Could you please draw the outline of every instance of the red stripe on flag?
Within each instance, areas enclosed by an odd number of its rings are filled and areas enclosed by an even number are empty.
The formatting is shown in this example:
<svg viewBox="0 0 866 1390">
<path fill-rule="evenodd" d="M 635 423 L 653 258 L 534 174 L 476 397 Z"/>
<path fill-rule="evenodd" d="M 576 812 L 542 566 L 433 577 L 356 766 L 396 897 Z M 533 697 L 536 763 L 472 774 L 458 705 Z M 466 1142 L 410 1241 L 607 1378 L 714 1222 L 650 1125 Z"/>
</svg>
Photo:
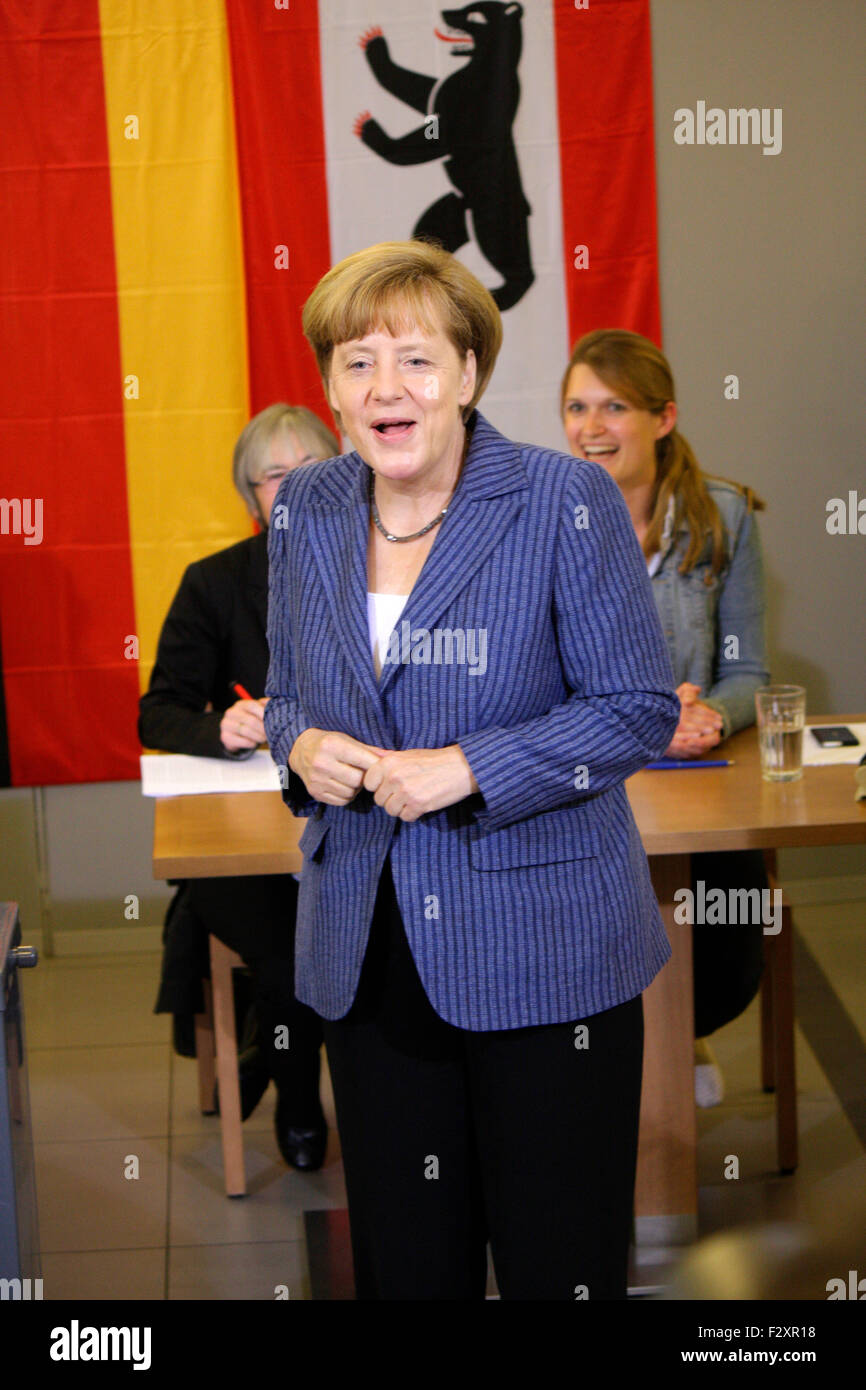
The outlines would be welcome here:
<svg viewBox="0 0 866 1390">
<path fill-rule="evenodd" d="M 587 331 L 599 328 L 626 328 L 661 343 L 659 298 L 651 42 L 649 0 L 592 0 L 587 8 L 577 9 L 572 0 L 554 0 L 565 276 L 571 345 Z M 588 249 L 588 269 L 577 268 L 582 246 Z"/>
<path fill-rule="evenodd" d="M 317 4 L 310 2 L 281 9 L 240 0 L 226 0 L 229 31 L 243 228 L 247 302 L 250 402 L 253 413 L 278 400 L 309 406 L 332 425 L 315 363 L 300 326 L 303 303 L 330 265 L 330 250 Z M 288 268 L 279 268 L 280 246 L 287 248 Z"/>
<path fill-rule="evenodd" d="M 119 344 L 98 0 L 64 0 L 64 4 L 21 0 L 0 10 L 4 79 L 0 86 L 0 127 L 5 131 L 0 175 L 5 246 L 0 283 L 0 337 L 5 349 L 0 385 L 0 496 L 43 506 L 42 544 L 25 544 L 24 534 L 0 534 L 0 617 L 13 784 L 19 785 L 130 778 L 138 775 L 136 732 L 138 689 L 136 663 L 124 659 L 124 638 L 135 631 L 128 533 Z"/>
</svg>

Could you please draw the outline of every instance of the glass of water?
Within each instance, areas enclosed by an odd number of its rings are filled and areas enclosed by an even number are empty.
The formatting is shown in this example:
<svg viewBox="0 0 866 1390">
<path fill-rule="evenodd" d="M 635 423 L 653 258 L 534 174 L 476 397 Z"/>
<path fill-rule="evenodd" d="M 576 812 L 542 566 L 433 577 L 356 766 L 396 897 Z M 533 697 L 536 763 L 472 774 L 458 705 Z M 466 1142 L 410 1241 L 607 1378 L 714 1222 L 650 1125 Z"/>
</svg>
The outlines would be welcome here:
<svg viewBox="0 0 866 1390">
<path fill-rule="evenodd" d="M 759 689 L 755 695 L 762 777 L 769 781 L 790 781 L 802 777 L 802 744 L 805 719 L 806 692 L 804 687 L 793 685 L 770 685 Z"/>
</svg>

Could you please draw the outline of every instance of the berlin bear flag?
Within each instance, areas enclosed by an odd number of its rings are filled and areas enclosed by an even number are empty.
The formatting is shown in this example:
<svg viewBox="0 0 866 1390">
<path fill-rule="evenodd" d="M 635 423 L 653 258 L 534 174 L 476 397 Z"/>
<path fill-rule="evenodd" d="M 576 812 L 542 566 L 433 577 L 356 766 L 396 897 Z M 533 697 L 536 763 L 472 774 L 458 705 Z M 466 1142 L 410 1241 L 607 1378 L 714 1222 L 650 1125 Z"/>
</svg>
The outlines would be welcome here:
<svg viewBox="0 0 866 1390">
<path fill-rule="evenodd" d="M 308 404 L 332 423 L 299 319 L 304 300 L 329 264 L 370 243 L 430 235 L 455 252 L 491 290 L 503 313 L 504 349 L 481 407 L 498 429 L 517 439 L 563 448 L 557 391 L 570 346 L 587 329 L 618 325 L 660 340 L 649 12 L 648 0 L 491 1 L 440 10 L 408 0 L 155 0 L 67 0 L 59 7 L 41 0 L 0 9 L 0 173 L 7 211 L 0 303 L 8 366 L 0 382 L 0 780 L 14 786 L 137 777 L 136 700 L 148 681 L 161 622 L 186 564 L 245 535 L 249 524 L 229 482 L 232 444 L 250 414 L 277 400 Z"/>
</svg>

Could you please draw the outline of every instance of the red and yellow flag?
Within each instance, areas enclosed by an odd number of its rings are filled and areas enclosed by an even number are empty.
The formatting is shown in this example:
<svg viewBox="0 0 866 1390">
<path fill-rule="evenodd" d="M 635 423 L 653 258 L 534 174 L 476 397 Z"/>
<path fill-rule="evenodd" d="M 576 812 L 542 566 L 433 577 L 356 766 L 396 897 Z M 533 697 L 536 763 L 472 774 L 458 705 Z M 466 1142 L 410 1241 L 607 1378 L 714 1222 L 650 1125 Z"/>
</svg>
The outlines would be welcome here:
<svg viewBox="0 0 866 1390">
<path fill-rule="evenodd" d="M 433 228 L 501 296 L 506 344 L 483 408 L 497 426 L 516 437 L 559 446 L 558 384 L 570 344 L 588 328 L 619 325 L 659 337 L 649 0 L 596 0 L 584 10 L 569 2 L 488 7 L 483 34 L 470 5 L 431 26 L 429 8 L 402 0 L 72 0 L 6 0 L 0 12 L 0 183 L 5 246 L 0 269 L 0 327 L 5 356 L 0 388 L 0 785 L 29 785 L 138 777 L 137 701 L 149 678 L 159 628 L 186 564 L 248 534 L 250 523 L 230 483 L 231 447 L 250 414 L 277 400 L 308 404 L 332 424 L 300 322 L 302 303 L 332 261 L 360 246 Z M 481 119 L 488 132 L 479 155 L 476 131 Z"/>
</svg>

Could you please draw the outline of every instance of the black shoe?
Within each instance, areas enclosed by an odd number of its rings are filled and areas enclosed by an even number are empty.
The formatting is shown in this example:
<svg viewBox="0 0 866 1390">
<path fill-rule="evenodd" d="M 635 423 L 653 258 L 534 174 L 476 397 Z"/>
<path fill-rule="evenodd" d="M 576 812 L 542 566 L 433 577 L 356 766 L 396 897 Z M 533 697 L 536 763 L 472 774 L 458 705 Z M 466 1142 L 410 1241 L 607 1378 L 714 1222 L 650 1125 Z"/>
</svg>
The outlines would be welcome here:
<svg viewBox="0 0 866 1390">
<path fill-rule="evenodd" d="M 313 1128 L 297 1128 L 288 1123 L 287 1108 L 280 1097 L 277 1104 L 275 1115 L 275 1128 L 277 1143 L 284 1161 L 289 1165 L 301 1171 L 315 1171 L 321 1168 L 324 1160 L 327 1142 L 327 1125 L 323 1117 L 321 1123 Z"/>
<path fill-rule="evenodd" d="M 242 1121 L 246 1120 L 253 1113 L 269 1085 L 270 1077 L 264 1065 L 260 1050 L 256 1045 L 239 1054 L 238 1062 Z M 218 1081 L 214 1083 L 214 1112 L 219 1114 L 219 1102 Z"/>
</svg>

